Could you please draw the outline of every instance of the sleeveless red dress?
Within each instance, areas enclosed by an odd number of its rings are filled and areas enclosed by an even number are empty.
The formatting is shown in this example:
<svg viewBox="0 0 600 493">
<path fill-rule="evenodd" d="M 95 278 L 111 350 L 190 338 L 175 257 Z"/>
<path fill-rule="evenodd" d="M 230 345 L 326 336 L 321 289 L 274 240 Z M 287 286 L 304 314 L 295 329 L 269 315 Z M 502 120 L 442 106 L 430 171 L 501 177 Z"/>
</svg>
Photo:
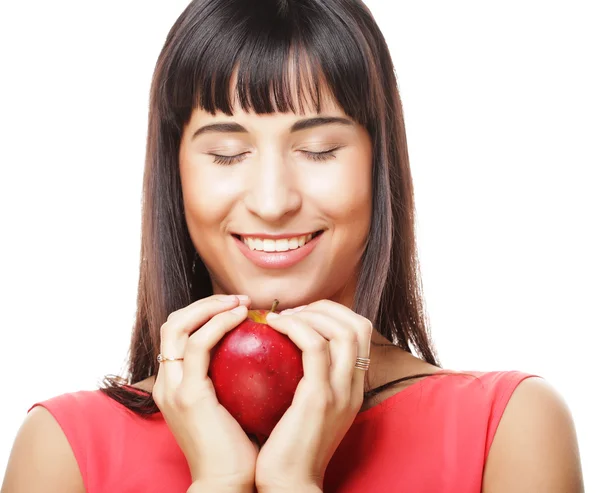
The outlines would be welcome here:
<svg viewBox="0 0 600 493">
<path fill-rule="evenodd" d="M 480 493 L 485 462 L 502 414 L 516 386 L 525 379 L 536 375 L 515 371 L 496 371 L 432 375 L 416 382 L 375 406 L 359 414 L 336 451 L 326 471 L 324 493 L 402 492 L 409 493 Z M 68 393 L 32 405 L 45 407 L 59 423 L 72 448 L 81 472 L 87 493 L 185 493 L 192 481 L 186 460 L 160 413 L 142 418 L 97 390 Z"/>
</svg>

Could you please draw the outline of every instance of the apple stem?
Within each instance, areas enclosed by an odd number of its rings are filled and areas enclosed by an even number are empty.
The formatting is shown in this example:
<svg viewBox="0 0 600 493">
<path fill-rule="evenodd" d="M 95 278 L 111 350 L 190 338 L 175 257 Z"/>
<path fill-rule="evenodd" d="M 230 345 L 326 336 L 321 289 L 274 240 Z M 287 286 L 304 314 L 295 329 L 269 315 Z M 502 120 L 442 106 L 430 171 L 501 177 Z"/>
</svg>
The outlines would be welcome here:
<svg viewBox="0 0 600 493">
<path fill-rule="evenodd" d="M 272 305 L 270 312 L 274 312 L 276 309 L 279 303 L 279 300 L 275 299 Z"/>
</svg>

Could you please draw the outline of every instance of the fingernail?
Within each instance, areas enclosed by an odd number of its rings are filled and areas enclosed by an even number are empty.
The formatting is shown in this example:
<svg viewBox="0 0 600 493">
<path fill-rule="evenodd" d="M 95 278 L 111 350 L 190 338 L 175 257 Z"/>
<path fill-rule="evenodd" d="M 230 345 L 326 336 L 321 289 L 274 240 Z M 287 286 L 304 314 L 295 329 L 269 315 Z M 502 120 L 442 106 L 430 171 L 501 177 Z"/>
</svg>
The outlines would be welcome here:
<svg viewBox="0 0 600 493">
<path fill-rule="evenodd" d="M 246 295 L 235 295 L 239 300 L 243 302 L 244 301 L 248 301 L 249 299 L 250 298 Z"/>
<path fill-rule="evenodd" d="M 245 305 L 241 305 L 229 311 L 235 314 L 240 314 L 245 313 L 245 312 L 247 309 Z"/>
<path fill-rule="evenodd" d="M 281 315 L 274 312 L 268 312 L 266 316 L 267 321 L 271 319 L 277 318 Z"/>
<path fill-rule="evenodd" d="M 217 295 L 216 298 L 217 300 L 228 303 L 239 300 L 238 299 L 237 296 L 233 295 Z"/>
<path fill-rule="evenodd" d="M 280 315 L 286 315 L 295 313 L 300 311 L 308 305 L 304 305 L 298 307 L 284 310 L 280 312 Z"/>
<path fill-rule="evenodd" d="M 293 314 L 298 312 L 300 311 L 308 305 L 304 305 L 302 306 L 286 310 L 285 313 L 289 315 L 289 314 Z M 282 313 L 283 315 L 283 312 Z"/>
</svg>

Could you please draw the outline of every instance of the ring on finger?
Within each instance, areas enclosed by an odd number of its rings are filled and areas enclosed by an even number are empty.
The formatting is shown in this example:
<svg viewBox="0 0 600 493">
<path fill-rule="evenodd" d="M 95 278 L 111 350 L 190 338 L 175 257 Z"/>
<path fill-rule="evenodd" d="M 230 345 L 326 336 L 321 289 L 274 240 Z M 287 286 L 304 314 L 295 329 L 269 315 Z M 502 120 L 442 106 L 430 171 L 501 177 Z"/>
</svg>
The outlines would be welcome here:
<svg viewBox="0 0 600 493">
<path fill-rule="evenodd" d="M 159 354 L 157 358 L 157 360 L 159 363 L 175 361 L 183 361 L 184 358 L 182 357 L 177 358 L 175 357 L 166 357 L 161 354 Z"/>
</svg>

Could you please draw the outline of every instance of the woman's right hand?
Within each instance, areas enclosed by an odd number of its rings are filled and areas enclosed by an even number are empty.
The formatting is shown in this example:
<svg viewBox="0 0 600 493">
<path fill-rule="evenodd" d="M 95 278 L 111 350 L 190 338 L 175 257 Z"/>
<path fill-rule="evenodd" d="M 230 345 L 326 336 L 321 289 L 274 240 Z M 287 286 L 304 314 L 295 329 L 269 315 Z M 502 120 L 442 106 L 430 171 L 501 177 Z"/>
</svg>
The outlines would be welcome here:
<svg viewBox="0 0 600 493">
<path fill-rule="evenodd" d="M 234 328 L 246 318 L 250 299 L 242 295 L 214 295 L 195 302 L 170 314 L 161 328 L 161 354 L 166 357 L 184 357 L 183 361 L 161 362 L 152 393 L 153 397 L 165 420 L 187 460 L 194 483 L 204 484 L 227 491 L 236 489 L 254 491 L 254 476 L 258 447 L 247 435 L 229 412 L 218 402 L 213 384 L 208 375 L 211 350 L 227 332 Z"/>
</svg>

